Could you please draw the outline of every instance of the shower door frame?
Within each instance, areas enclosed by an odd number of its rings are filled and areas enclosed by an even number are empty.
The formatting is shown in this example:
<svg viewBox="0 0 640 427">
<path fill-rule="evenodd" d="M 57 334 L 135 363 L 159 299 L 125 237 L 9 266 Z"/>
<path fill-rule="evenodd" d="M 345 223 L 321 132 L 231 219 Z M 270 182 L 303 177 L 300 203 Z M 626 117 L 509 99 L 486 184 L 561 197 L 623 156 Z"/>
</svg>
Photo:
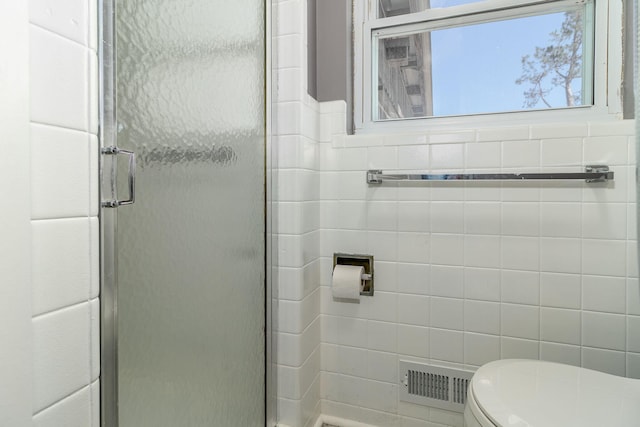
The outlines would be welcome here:
<svg viewBox="0 0 640 427">
<path fill-rule="evenodd" d="M 277 339 L 273 332 L 274 312 L 277 308 L 277 300 L 272 284 L 273 265 L 276 265 L 277 249 L 277 239 L 272 239 L 272 225 L 274 221 L 272 206 L 272 185 L 275 172 L 272 161 L 274 148 L 271 142 L 272 103 L 271 82 L 271 0 L 264 0 L 264 39 L 265 71 L 264 76 L 265 106 L 264 110 L 265 134 L 265 166 L 264 187 L 265 195 L 264 218 L 265 288 L 264 351 L 265 371 L 264 386 L 265 427 L 275 427 L 277 420 L 277 378 L 276 361 Z M 100 426 L 105 427 L 118 427 L 118 359 L 117 258 L 116 249 L 117 209 L 101 207 L 99 212 L 100 230 L 100 364 Z M 116 129 L 115 48 L 115 0 L 93 0 L 98 3 L 99 109 L 99 138 L 101 147 L 117 146 Z M 101 155 L 99 197 L 100 202 L 106 185 L 114 186 L 117 172 L 116 161 L 106 165 Z"/>
</svg>

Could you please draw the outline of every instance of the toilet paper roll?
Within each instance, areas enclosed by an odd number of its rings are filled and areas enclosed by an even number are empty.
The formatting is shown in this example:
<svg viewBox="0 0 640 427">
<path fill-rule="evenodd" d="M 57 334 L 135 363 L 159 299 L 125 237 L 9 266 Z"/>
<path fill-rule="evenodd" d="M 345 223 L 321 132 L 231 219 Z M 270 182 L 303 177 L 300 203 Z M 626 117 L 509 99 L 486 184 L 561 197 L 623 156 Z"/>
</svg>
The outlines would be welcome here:
<svg viewBox="0 0 640 427">
<path fill-rule="evenodd" d="M 364 268 L 362 266 L 340 265 L 336 265 L 333 272 L 332 285 L 332 296 L 335 298 L 352 299 L 359 300 L 362 283 L 361 277 L 364 272 Z"/>
</svg>

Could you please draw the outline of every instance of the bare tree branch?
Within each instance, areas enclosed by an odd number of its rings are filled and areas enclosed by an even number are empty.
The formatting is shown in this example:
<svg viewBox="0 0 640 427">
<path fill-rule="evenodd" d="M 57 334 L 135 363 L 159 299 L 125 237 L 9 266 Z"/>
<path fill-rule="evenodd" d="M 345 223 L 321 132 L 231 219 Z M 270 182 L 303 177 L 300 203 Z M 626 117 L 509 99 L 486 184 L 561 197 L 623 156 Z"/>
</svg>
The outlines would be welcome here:
<svg viewBox="0 0 640 427">
<path fill-rule="evenodd" d="M 532 59 L 531 55 L 522 56 L 522 75 L 514 82 L 519 85 L 529 83 L 530 87 L 523 93 L 524 97 L 523 107 L 534 108 L 541 102 L 549 108 L 553 108 L 546 96 L 556 87 L 564 88 L 566 106 L 573 106 L 581 101 L 581 92 L 574 94 L 571 86 L 573 81 L 581 76 L 582 70 L 582 40 L 583 32 L 581 11 L 565 12 L 565 17 L 560 29 L 553 31 L 549 34 L 551 44 L 544 47 L 536 47 Z"/>
</svg>

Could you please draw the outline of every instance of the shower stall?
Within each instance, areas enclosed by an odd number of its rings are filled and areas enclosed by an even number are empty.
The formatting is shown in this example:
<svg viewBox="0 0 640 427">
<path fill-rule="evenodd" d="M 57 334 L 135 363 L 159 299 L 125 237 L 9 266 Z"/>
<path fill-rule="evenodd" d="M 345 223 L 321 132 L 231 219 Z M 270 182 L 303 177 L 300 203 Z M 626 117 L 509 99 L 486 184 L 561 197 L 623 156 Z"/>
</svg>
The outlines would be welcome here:
<svg viewBox="0 0 640 427">
<path fill-rule="evenodd" d="M 198 0 L 183 1 L 103 0 L 101 6 L 101 99 L 102 347 L 102 426 L 263 426 L 276 415 L 273 409 L 270 340 L 270 281 L 268 275 L 270 258 L 268 184 L 269 168 L 266 78 L 268 10 L 261 0 L 216 1 Z"/>
</svg>

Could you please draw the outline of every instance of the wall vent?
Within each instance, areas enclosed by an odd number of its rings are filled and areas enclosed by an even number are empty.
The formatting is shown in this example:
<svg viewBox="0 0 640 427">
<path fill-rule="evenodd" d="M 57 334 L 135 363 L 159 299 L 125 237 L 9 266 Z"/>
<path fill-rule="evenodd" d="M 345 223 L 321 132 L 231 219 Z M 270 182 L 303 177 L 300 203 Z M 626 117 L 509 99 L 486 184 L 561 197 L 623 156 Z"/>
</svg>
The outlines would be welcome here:
<svg viewBox="0 0 640 427">
<path fill-rule="evenodd" d="M 474 373 L 471 372 L 405 361 L 400 361 L 400 400 L 412 403 L 454 411 L 463 412 L 467 396 L 467 388 Z"/>
</svg>

